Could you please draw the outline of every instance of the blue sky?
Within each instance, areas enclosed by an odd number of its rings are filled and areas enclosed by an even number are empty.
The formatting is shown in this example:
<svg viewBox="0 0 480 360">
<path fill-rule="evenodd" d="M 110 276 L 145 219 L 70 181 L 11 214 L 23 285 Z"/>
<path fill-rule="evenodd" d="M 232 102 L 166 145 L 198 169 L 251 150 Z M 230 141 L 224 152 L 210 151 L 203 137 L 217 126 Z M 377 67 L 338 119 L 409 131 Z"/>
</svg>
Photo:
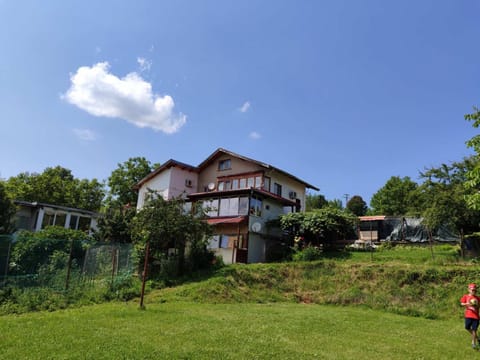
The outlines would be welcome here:
<svg viewBox="0 0 480 360">
<path fill-rule="evenodd" d="M 5 178 L 24 172 L 42 172 L 46 167 L 59 165 L 70 169 L 77 178 L 105 180 L 119 163 L 141 155 L 153 163 L 171 159 L 197 165 L 219 147 L 274 165 L 318 187 L 329 200 L 359 195 L 367 201 L 393 176 L 409 176 L 417 182 L 419 172 L 425 168 L 459 160 L 471 153 L 464 143 L 477 132 L 462 117 L 480 105 L 480 2 L 476 0 L 396 1 L 371 0 L 357 1 L 190 0 L 162 1 L 66 1 L 0 0 L 0 177 Z"/>
</svg>

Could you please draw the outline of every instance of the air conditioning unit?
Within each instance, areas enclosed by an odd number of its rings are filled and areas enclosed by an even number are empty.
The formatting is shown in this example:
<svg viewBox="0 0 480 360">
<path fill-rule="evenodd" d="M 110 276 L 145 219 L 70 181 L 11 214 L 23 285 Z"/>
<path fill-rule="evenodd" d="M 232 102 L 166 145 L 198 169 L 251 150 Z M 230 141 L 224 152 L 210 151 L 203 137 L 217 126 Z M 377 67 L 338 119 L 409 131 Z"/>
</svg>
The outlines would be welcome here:
<svg viewBox="0 0 480 360">
<path fill-rule="evenodd" d="M 289 198 L 292 199 L 296 199 L 297 197 L 297 193 L 294 191 L 290 191 L 289 194 Z"/>
<path fill-rule="evenodd" d="M 185 186 L 188 187 L 192 187 L 192 180 L 188 179 L 186 179 L 185 182 Z"/>
</svg>

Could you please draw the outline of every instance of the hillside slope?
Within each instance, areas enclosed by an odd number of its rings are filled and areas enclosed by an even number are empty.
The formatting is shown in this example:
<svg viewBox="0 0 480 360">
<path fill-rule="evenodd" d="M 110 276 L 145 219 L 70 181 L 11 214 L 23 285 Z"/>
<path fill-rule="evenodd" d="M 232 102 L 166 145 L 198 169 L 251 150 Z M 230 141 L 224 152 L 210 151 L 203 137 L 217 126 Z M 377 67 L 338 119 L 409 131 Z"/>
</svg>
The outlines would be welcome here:
<svg viewBox="0 0 480 360">
<path fill-rule="evenodd" d="M 427 264 L 407 264 L 399 262 L 358 262 L 326 259 L 312 262 L 244 265 L 234 265 L 225 267 L 219 270 L 211 277 L 205 280 L 193 282 L 176 287 L 154 291 L 147 296 L 147 301 L 152 302 L 178 301 L 180 300 L 211 303 L 272 302 L 295 302 L 311 304 L 327 304 L 365 306 L 374 309 L 378 309 L 394 313 L 436 319 L 462 317 L 462 310 L 459 305 L 459 300 L 469 282 L 480 281 L 480 269 L 474 264 L 462 263 L 445 265 Z"/>
</svg>

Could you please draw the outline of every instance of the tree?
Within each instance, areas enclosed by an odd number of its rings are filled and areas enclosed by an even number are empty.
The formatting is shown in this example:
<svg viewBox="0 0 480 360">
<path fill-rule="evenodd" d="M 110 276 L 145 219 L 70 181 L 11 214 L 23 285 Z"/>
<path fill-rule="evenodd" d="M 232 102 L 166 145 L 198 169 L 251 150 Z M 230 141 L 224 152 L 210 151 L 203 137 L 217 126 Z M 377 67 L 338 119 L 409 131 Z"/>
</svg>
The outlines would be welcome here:
<svg viewBox="0 0 480 360">
<path fill-rule="evenodd" d="M 153 273 L 158 275 L 163 271 L 162 266 L 169 255 L 169 249 L 175 249 L 176 273 L 170 275 L 180 275 L 184 273 L 185 267 L 185 255 L 187 244 L 190 249 L 194 249 L 194 253 L 190 252 L 190 260 L 195 263 L 195 266 L 200 266 L 199 259 L 202 255 L 203 250 L 203 257 L 208 260 L 212 259 L 211 253 L 206 250 L 206 242 L 211 232 L 211 226 L 200 217 L 185 211 L 185 201 L 179 198 L 166 201 L 162 197 L 152 192 L 149 199 L 141 210 L 137 214 L 133 220 L 133 237 L 137 249 L 141 254 L 144 250 L 148 241 L 150 249 L 150 255 L 148 262 Z"/>
<path fill-rule="evenodd" d="M 379 190 L 372 196 L 370 204 L 372 214 L 392 216 L 401 216 L 409 213 L 413 199 L 413 193 L 419 184 L 411 180 L 409 176 L 401 178 L 397 176 L 392 176 L 380 190 Z"/>
<path fill-rule="evenodd" d="M 306 210 L 309 211 L 315 209 L 320 209 L 328 204 L 328 202 L 323 194 L 307 194 L 306 197 Z"/>
<path fill-rule="evenodd" d="M 347 202 L 346 207 L 347 209 L 357 216 L 362 216 L 366 214 L 368 208 L 366 203 L 361 196 L 357 195 L 355 195 Z"/>
<path fill-rule="evenodd" d="M 472 189 L 466 189 L 464 185 L 467 180 L 467 174 L 478 165 L 478 159 L 474 156 L 463 159 L 461 162 L 454 162 L 450 165 L 444 164 L 436 168 L 427 169 L 421 173 L 421 177 L 426 180 L 415 190 L 415 197 L 421 200 L 416 205 L 416 211 L 424 220 L 425 225 L 433 232 L 437 231 L 441 227 L 447 226 L 459 233 L 477 231 L 480 223 L 480 215 L 478 211 L 469 207 L 466 199 L 471 193 Z"/>
<path fill-rule="evenodd" d="M 327 204 L 328 207 L 333 208 L 338 210 L 342 210 L 343 209 L 343 205 L 342 200 L 338 199 L 332 199 L 334 200 L 329 200 Z"/>
<path fill-rule="evenodd" d="M 104 185 L 95 179 L 91 180 L 83 180 L 77 179 L 72 175 L 71 170 L 58 166 L 55 167 L 48 167 L 40 174 L 35 173 L 31 174 L 26 172 L 10 178 L 6 182 L 6 186 L 7 192 L 12 199 L 35 202 L 41 202 L 93 211 L 97 211 L 101 208 L 102 201 L 105 195 Z"/>
<path fill-rule="evenodd" d="M 292 238 L 298 237 L 302 238 L 305 244 L 320 245 L 332 245 L 336 240 L 343 239 L 352 234 L 354 228 L 357 221 L 357 217 L 350 213 L 336 208 L 327 206 L 321 209 L 308 212 L 300 212 L 285 214 L 280 217 L 280 225 L 283 231 L 289 233 Z"/>
<path fill-rule="evenodd" d="M 16 212 L 16 208 L 12 201 L 7 195 L 3 181 L 0 181 L 0 234 L 11 234 L 14 230 L 13 218 Z"/>
<path fill-rule="evenodd" d="M 469 207 L 473 209 L 480 210 L 480 161 L 477 160 L 475 166 L 466 173 L 467 179 L 465 183 L 465 189 L 469 192 L 466 196 L 466 200 Z M 480 135 L 476 135 L 466 142 L 468 147 L 472 148 L 476 152 L 475 158 L 478 160 L 480 156 Z M 465 120 L 473 122 L 472 126 L 477 129 L 480 125 L 480 109 L 474 107 L 474 112 L 471 114 L 465 114 Z"/>
<path fill-rule="evenodd" d="M 101 241 L 128 243 L 132 243 L 132 221 L 136 213 L 136 208 L 131 206 L 122 206 L 116 202 L 110 204 L 105 210 L 103 216 L 99 218 L 97 224 L 98 230 L 95 234 L 96 238 Z"/>
<path fill-rule="evenodd" d="M 151 163 L 143 157 L 133 157 L 118 165 L 118 168 L 113 171 L 108 179 L 108 185 L 110 189 L 109 200 L 108 202 L 116 201 L 122 206 L 127 204 L 134 205 L 137 203 L 137 192 L 133 190 L 133 186 L 149 174 L 156 168 L 160 166 L 159 164 L 155 164 L 151 165 Z"/>
<path fill-rule="evenodd" d="M 132 221 L 136 213 L 135 208 L 137 201 L 137 193 L 133 188 L 134 185 L 150 173 L 158 164 L 151 166 L 149 161 L 142 157 L 137 157 L 129 159 L 122 164 L 118 164 L 118 168 L 113 171 L 108 179 L 108 185 L 110 189 L 106 202 L 106 206 L 103 210 L 103 216 L 98 222 L 98 230 L 96 237 L 103 241 L 132 242 Z"/>
</svg>

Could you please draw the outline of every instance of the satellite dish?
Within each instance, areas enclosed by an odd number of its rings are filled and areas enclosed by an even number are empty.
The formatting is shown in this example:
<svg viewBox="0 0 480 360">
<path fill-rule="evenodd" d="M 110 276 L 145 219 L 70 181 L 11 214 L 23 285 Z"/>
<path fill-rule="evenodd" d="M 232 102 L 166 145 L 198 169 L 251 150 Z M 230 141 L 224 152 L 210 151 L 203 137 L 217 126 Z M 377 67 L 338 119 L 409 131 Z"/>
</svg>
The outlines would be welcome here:
<svg viewBox="0 0 480 360">
<path fill-rule="evenodd" d="M 252 231 L 255 232 L 260 232 L 260 231 L 262 227 L 261 223 L 258 222 L 254 222 L 251 226 Z"/>
<path fill-rule="evenodd" d="M 212 182 L 208 184 L 208 190 L 212 191 L 213 190 L 215 189 L 215 183 Z"/>
</svg>

